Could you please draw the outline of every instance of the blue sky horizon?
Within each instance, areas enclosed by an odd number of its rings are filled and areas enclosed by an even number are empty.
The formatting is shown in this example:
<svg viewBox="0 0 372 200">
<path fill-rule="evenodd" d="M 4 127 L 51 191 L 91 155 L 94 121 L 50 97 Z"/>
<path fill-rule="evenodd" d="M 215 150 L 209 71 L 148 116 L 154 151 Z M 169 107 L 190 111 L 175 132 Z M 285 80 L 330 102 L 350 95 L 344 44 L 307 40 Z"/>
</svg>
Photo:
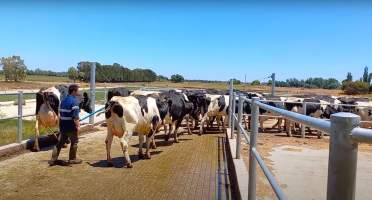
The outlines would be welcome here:
<svg viewBox="0 0 372 200">
<path fill-rule="evenodd" d="M 364 1 L 358 1 L 351 4 L 346 1 L 329 1 L 325 3 L 320 1 L 284 1 L 280 3 L 273 1 L 254 2 L 232 1 L 204 1 L 200 2 L 194 1 L 185 2 L 179 1 L 146 1 L 139 3 L 132 1 L 92 1 L 39 1 L 35 2 L 23 1 L 0 1 L 0 20 L 1 24 L 0 39 L 0 57 L 18 55 L 22 57 L 29 69 L 41 68 L 57 71 L 64 71 L 82 61 L 94 61 L 104 64 L 118 63 L 129 68 L 150 68 L 158 74 L 168 76 L 178 73 L 183 75 L 187 79 L 226 80 L 233 77 L 243 81 L 246 74 L 248 82 L 256 79 L 267 81 L 266 77 L 275 72 L 279 81 L 294 77 L 302 80 L 311 77 L 335 78 L 341 81 L 346 78 L 346 72 L 351 72 L 355 80 L 361 78 L 364 66 L 369 66 L 372 73 L 372 11 L 372 4 Z"/>
</svg>

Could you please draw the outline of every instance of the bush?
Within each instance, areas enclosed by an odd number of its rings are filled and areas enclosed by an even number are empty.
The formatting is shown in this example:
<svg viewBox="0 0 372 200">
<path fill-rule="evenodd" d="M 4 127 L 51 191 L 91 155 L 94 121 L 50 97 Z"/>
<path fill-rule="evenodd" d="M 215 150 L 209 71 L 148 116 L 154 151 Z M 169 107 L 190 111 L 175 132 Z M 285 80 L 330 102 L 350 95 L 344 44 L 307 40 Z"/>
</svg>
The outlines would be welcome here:
<svg viewBox="0 0 372 200">
<path fill-rule="evenodd" d="M 362 94 L 367 94 L 369 92 L 370 86 L 368 83 L 360 81 L 354 81 L 356 82 L 349 81 L 345 81 L 343 84 L 342 89 L 344 90 L 345 94 L 351 95 Z"/>
<path fill-rule="evenodd" d="M 253 80 L 255 81 L 251 82 L 251 85 L 260 85 L 261 84 L 259 80 Z"/>
<path fill-rule="evenodd" d="M 233 78 L 235 79 L 232 79 L 234 85 L 238 85 L 241 84 L 241 81 L 237 79 Z M 230 79 L 230 81 L 231 81 L 231 80 Z"/>
<path fill-rule="evenodd" d="M 171 76 L 171 81 L 176 83 L 183 82 L 184 81 L 184 77 L 183 76 L 179 74 L 176 74 Z"/>
</svg>

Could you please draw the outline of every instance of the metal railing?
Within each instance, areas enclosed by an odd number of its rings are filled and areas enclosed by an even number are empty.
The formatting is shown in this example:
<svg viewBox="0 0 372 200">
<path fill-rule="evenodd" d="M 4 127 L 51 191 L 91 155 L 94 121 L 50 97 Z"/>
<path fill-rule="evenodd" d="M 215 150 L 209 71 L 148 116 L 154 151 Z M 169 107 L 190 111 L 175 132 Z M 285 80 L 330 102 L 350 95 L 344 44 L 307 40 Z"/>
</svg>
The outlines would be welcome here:
<svg viewBox="0 0 372 200">
<path fill-rule="evenodd" d="M 354 114 L 342 112 L 331 115 L 330 121 L 319 119 L 267 105 L 259 101 L 259 98 L 248 99 L 239 95 L 238 108 L 238 112 L 236 116 L 234 101 L 230 101 L 230 109 L 229 124 L 231 128 L 231 135 L 232 139 L 236 128 L 236 159 L 240 159 L 240 154 L 241 148 L 240 144 L 242 134 L 249 145 L 249 174 L 248 199 L 252 200 L 256 199 L 256 168 L 257 162 L 263 171 L 276 195 L 280 199 L 286 199 L 285 194 L 266 165 L 256 148 L 257 137 L 258 133 L 259 115 L 259 108 L 269 111 L 294 121 L 319 130 L 329 133 L 330 137 L 327 188 L 327 200 L 347 200 L 354 199 L 355 193 L 356 171 L 358 147 L 358 142 L 368 143 L 372 143 L 372 130 L 359 128 L 360 122 L 360 117 Z M 245 130 L 242 124 L 243 105 L 244 101 L 250 103 L 251 107 L 251 130 L 250 134 Z M 235 95 L 233 92 L 233 85 L 230 83 L 230 99 L 235 99 Z"/>
<path fill-rule="evenodd" d="M 36 94 L 32 92 L 26 92 L 20 91 L 17 93 L 13 92 L 9 93 L 4 93 L 0 94 L 0 96 L 4 95 L 9 96 L 9 95 L 16 96 L 17 108 L 17 115 L 15 116 L 9 116 L 0 118 L 0 120 L 4 120 L 17 119 L 17 123 L 16 140 L 17 143 L 21 143 L 23 139 L 23 118 L 28 117 L 32 117 L 36 115 L 34 114 L 24 114 L 23 103 L 26 102 L 24 98 L 25 93 L 26 94 Z M 93 121 L 89 121 L 94 123 L 94 119 L 95 115 L 99 113 L 104 111 L 104 107 L 102 107 L 89 114 L 88 114 L 80 119 L 80 121 L 82 121 L 89 118 L 93 119 Z M 107 101 L 107 89 L 103 90 L 96 90 L 96 93 L 103 92 L 104 92 L 105 97 L 104 98 L 105 101 Z"/>
</svg>

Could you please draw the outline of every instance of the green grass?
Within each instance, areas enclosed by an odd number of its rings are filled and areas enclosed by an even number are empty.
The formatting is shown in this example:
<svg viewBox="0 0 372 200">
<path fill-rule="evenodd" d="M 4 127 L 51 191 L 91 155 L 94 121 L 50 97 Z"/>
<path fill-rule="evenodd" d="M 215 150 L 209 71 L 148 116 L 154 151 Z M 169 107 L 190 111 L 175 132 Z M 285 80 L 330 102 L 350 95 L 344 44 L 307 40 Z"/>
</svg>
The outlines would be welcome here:
<svg viewBox="0 0 372 200">
<path fill-rule="evenodd" d="M 11 119 L 7 120 L 0 120 L 0 146 L 16 142 L 17 128 L 17 119 Z M 35 121 L 31 120 L 23 120 L 23 140 L 28 139 L 34 137 L 35 132 L 34 127 L 35 129 Z M 40 135 L 44 135 L 47 133 L 46 129 L 42 128 L 40 130 Z"/>
<path fill-rule="evenodd" d="M 18 96 L 16 95 L 0 95 L 0 102 L 9 101 L 16 101 L 18 100 Z M 35 99 L 35 97 L 36 99 L 35 94 L 24 94 L 23 97 L 25 100 L 30 99 Z"/>
</svg>

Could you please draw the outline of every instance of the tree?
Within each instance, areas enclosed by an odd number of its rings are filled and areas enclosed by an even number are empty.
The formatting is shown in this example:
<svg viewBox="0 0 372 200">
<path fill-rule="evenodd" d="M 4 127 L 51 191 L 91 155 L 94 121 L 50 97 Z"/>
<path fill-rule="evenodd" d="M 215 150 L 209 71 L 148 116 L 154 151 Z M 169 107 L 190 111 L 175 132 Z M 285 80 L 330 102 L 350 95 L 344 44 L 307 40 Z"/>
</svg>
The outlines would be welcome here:
<svg viewBox="0 0 372 200">
<path fill-rule="evenodd" d="M 259 80 L 255 80 L 251 82 L 251 85 L 260 85 L 261 84 Z"/>
<path fill-rule="evenodd" d="M 362 80 L 364 82 L 369 83 L 368 79 L 369 79 L 368 67 L 366 66 L 365 66 L 363 75 Z"/>
<path fill-rule="evenodd" d="M 361 81 L 357 81 L 353 82 L 349 81 L 351 82 L 346 82 L 344 86 L 343 84 L 343 89 L 345 93 L 349 95 L 362 94 L 367 94 L 369 91 L 370 85 L 368 83 Z"/>
<path fill-rule="evenodd" d="M 24 63 L 24 60 L 21 59 L 20 56 L 12 56 L 10 57 L 2 57 L 1 60 L 1 64 L 3 67 L 3 71 L 5 76 L 5 80 L 8 81 L 21 81 L 25 79 L 27 75 L 27 68 Z"/>
<path fill-rule="evenodd" d="M 232 79 L 234 85 L 238 85 L 241 84 L 241 81 L 237 79 L 233 78 L 235 79 Z"/>
<path fill-rule="evenodd" d="M 160 74 L 157 78 L 158 81 L 168 81 L 169 80 L 168 77 L 161 75 Z"/>
<path fill-rule="evenodd" d="M 347 75 L 346 81 L 353 81 L 353 78 L 351 72 L 348 72 Z"/>
<path fill-rule="evenodd" d="M 179 74 L 176 74 L 171 76 L 171 81 L 176 83 L 183 82 L 184 81 L 184 77 L 183 76 Z"/>
<path fill-rule="evenodd" d="M 76 68 L 72 67 L 69 68 L 67 74 L 68 72 L 68 78 L 74 81 L 75 83 L 76 79 L 78 79 L 79 75 L 79 74 Z"/>
</svg>

